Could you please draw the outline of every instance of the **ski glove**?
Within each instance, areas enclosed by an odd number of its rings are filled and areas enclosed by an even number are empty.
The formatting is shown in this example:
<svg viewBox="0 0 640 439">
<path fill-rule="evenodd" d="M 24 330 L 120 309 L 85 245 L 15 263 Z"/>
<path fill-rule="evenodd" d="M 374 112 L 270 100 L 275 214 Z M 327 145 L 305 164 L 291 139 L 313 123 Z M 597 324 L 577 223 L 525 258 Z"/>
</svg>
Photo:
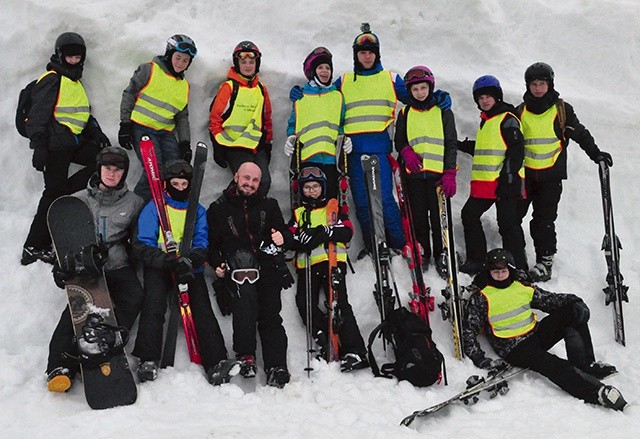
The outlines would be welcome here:
<svg viewBox="0 0 640 439">
<path fill-rule="evenodd" d="M 281 280 L 281 284 L 283 289 L 289 289 L 294 283 L 294 279 L 290 271 L 287 266 L 284 256 L 284 254 L 280 252 L 276 256 L 275 268 L 277 269 L 278 275 Z"/>
<path fill-rule="evenodd" d="M 353 145 L 352 140 L 348 137 L 345 136 L 344 138 L 342 147 L 344 152 L 347 154 L 349 154 L 351 153 L 353 149 Z"/>
<path fill-rule="evenodd" d="M 83 134 L 86 134 L 87 138 L 91 140 L 94 143 L 101 149 L 111 145 L 109 138 L 104 134 L 99 125 L 96 119 L 91 115 L 84 130 Z"/>
<path fill-rule="evenodd" d="M 46 146 L 38 146 L 33 149 L 32 164 L 35 169 L 40 172 L 43 172 L 45 169 L 48 156 L 48 150 Z"/>
<path fill-rule="evenodd" d="M 400 152 L 406 168 L 412 173 L 419 173 L 422 169 L 422 160 L 418 154 L 409 146 L 405 146 Z"/>
<path fill-rule="evenodd" d="M 295 145 L 297 138 L 295 135 L 291 135 L 287 137 L 284 147 L 284 152 L 287 157 L 289 157 L 293 154 L 295 149 Z"/>
<path fill-rule="evenodd" d="M 133 150 L 133 122 L 127 122 L 121 121 L 119 130 L 118 135 L 118 141 L 121 147 L 128 150 Z"/>
<path fill-rule="evenodd" d="M 456 169 L 448 169 L 444 171 L 443 175 L 437 184 L 440 184 L 443 192 L 446 197 L 450 198 L 454 196 L 456 192 Z"/>
<path fill-rule="evenodd" d="M 192 158 L 192 152 L 189 141 L 181 141 L 178 145 L 179 150 L 181 158 L 188 163 L 190 163 Z"/>
<path fill-rule="evenodd" d="M 433 95 L 436 100 L 437 105 L 441 110 L 445 111 L 450 109 L 452 105 L 452 101 L 450 96 L 448 92 L 441 90 L 437 90 L 433 92 Z"/>
<path fill-rule="evenodd" d="M 464 140 L 460 141 L 458 141 L 458 150 L 473 156 L 474 155 L 475 145 L 475 141 L 473 140 L 469 140 L 467 136 Z"/>
<path fill-rule="evenodd" d="M 194 276 L 192 272 L 193 268 L 193 264 L 192 260 L 185 256 L 181 256 L 177 261 L 174 270 L 176 274 L 176 278 L 179 284 L 186 284 L 192 280 Z"/>
<path fill-rule="evenodd" d="M 303 93 L 302 89 L 303 88 L 298 85 L 296 85 L 291 88 L 289 95 L 290 101 L 295 102 L 303 97 Z"/>
<path fill-rule="evenodd" d="M 613 166 L 613 162 L 612 157 L 609 153 L 603 151 L 599 151 L 593 158 L 593 161 L 597 164 L 601 162 L 604 162 L 608 167 L 612 167 Z"/>
<path fill-rule="evenodd" d="M 590 317 L 590 311 L 587 305 L 581 300 L 580 301 L 574 302 L 571 309 L 574 320 L 577 324 L 583 324 L 587 323 Z"/>
</svg>

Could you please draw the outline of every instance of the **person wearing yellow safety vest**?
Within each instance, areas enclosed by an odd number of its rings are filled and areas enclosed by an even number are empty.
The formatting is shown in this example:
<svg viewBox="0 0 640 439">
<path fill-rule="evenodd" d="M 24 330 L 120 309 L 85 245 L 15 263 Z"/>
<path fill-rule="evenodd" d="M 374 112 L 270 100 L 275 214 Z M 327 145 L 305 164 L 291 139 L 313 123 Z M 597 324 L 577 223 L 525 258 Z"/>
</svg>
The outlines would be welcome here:
<svg viewBox="0 0 640 439">
<path fill-rule="evenodd" d="M 119 142 L 122 147 L 129 150 L 134 149 L 137 156 L 141 160 L 139 144 L 143 136 L 147 136 L 153 141 L 159 165 L 175 159 L 183 159 L 190 163 L 192 156 L 188 107 L 190 86 L 184 75 L 197 53 L 197 49 L 193 40 L 185 35 L 177 34 L 170 37 L 167 41 L 164 56 L 154 56 L 151 62 L 141 64 L 134 73 L 127 88 L 123 91 L 120 109 L 120 129 L 118 135 Z M 133 191 L 147 201 L 151 199 L 150 187 L 144 171 Z"/>
<path fill-rule="evenodd" d="M 433 255 L 437 272 L 441 277 L 446 277 L 446 265 L 442 258 L 442 240 L 436 186 L 441 185 L 445 196 L 452 197 L 456 191 L 457 134 L 454 115 L 451 110 L 440 110 L 433 95 L 435 87 L 435 78 L 431 70 L 425 66 L 415 66 L 408 70 L 404 77 L 404 82 L 410 94 L 409 104 L 400 111 L 396 120 L 395 147 L 401 158 L 403 177 L 407 191 L 407 197 L 410 204 L 416 238 L 423 250 L 422 267 L 425 272 Z M 431 245 L 430 232 L 433 240 L 433 248 Z"/>
<path fill-rule="evenodd" d="M 271 104 L 267 88 L 260 80 L 258 75 L 261 63 L 261 51 L 252 41 L 241 41 L 232 52 L 233 65 L 228 71 L 227 78 L 220 86 L 211 106 L 209 118 L 209 129 L 213 147 L 214 160 L 221 168 L 229 168 L 234 175 L 243 163 L 249 161 L 255 163 L 260 167 L 262 176 L 259 190 L 264 196 L 268 193 L 271 183 L 269 167 L 273 137 L 272 133 Z"/>
<path fill-rule="evenodd" d="M 137 372 L 140 381 L 151 381 L 156 379 L 161 356 L 167 296 L 174 298 L 175 281 L 188 284 L 189 299 L 194 321 L 203 367 L 209 382 L 213 385 L 220 385 L 219 372 L 227 362 L 227 353 L 223 337 L 217 320 L 213 312 L 204 276 L 204 265 L 207 256 L 208 242 L 208 228 L 205 208 L 199 204 L 191 248 L 187 254 L 181 254 L 178 259 L 167 254 L 155 204 L 152 199 L 142 210 L 138 219 L 137 233 L 133 241 L 133 253 L 143 266 L 143 271 L 145 296 L 140 317 L 138 331 L 133 352 L 140 360 Z M 164 195 L 168 215 L 174 238 L 179 245 L 183 235 L 187 208 L 193 170 L 192 166 L 183 160 L 169 160 L 163 167 Z"/>
<path fill-rule="evenodd" d="M 71 194 L 84 189 L 90 177 L 95 171 L 95 159 L 101 148 L 110 145 L 110 141 L 102 131 L 97 121 L 91 114 L 89 99 L 81 81 L 86 54 L 86 46 L 82 37 L 77 33 L 65 32 L 56 39 L 54 53 L 46 67 L 46 72 L 39 77 L 32 91 L 31 98 L 32 102 L 25 128 L 30 141 L 30 147 L 33 151 L 32 164 L 35 169 L 43 174 L 45 188 L 23 247 L 21 265 L 28 265 L 39 259 L 53 264 L 54 258 L 46 217 L 49 206 L 59 196 Z M 81 165 L 81 169 L 69 176 L 70 163 Z"/>
<path fill-rule="evenodd" d="M 580 123 L 571 105 L 559 98 L 559 94 L 554 87 L 554 72 L 548 64 L 537 62 L 528 67 L 524 75 L 527 89 L 523 97 L 524 101 L 518 108 L 518 114 L 522 123 L 522 129 L 525 141 L 525 165 L 527 198 L 522 200 L 519 206 L 520 216 L 524 218 L 532 204 L 532 218 L 529 224 L 536 255 L 536 263 L 529 273 L 533 281 L 545 281 L 550 279 L 554 256 L 557 251 L 557 238 L 555 230 L 555 223 L 562 191 L 562 180 L 567 179 L 567 147 L 570 140 L 574 140 L 595 163 L 603 162 L 610 166 L 614 165 L 610 154 L 599 149 L 589 131 Z"/>
<path fill-rule="evenodd" d="M 618 372 L 614 366 L 595 360 L 594 351 L 588 324 L 590 312 L 586 304 L 577 295 L 564 293 L 553 293 L 517 280 L 513 256 L 506 250 L 499 248 L 489 252 L 483 266 L 483 271 L 475 278 L 471 287 L 471 295 L 466 305 L 462 338 L 465 353 L 477 367 L 484 369 L 502 369 L 508 364 L 532 370 L 546 377 L 569 394 L 586 402 L 601 405 L 614 410 L 622 410 L 627 403 L 615 387 L 602 384 L 599 380 Z M 483 330 L 492 348 L 501 359 L 493 360 L 486 356 L 478 340 L 478 336 Z M 567 359 L 560 358 L 548 351 L 560 341 L 564 341 Z M 540 318 L 532 309 L 537 309 L 549 315 Z"/>
<path fill-rule="evenodd" d="M 303 71 L 309 82 L 302 87 L 302 98 L 294 102 L 287 129 L 287 139 L 284 146 L 285 155 L 290 156 L 295 153 L 298 158 L 300 168 L 311 166 L 320 168 L 327 178 L 326 194 L 327 198 L 336 198 L 338 194 L 338 184 L 337 154 L 336 141 L 339 135 L 343 134 L 343 126 L 345 107 L 343 95 L 332 83 L 333 70 L 332 55 L 325 47 L 317 47 L 305 59 L 303 63 Z M 343 150 L 348 154 L 352 151 L 352 142 L 347 136 L 342 143 Z"/>
<path fill-rule="evenodd" d="M 337 282 L 333 284 L 337 294 L 337 309 L 333 310 L 340 318 L 339 340 L 340 344 L 341 370 L 345 372 L 364 368 L 368 366 L 366 348 L 351 306 L 348 301 L 345 277 L 347 269 L 347 261 L 346 243 L 350 241 L 353 234 L 353 226 L 345 212 L 339 213 L 337 223 L 328 227 L 327 214 L 327 205 L 329 198 L 326 193 L 327 181 L 325 174 L 318 167 L 306 167 L 301 171 L 299 179 L 299 189 L 302 206 L 296 208 L 290 223 L 290 228 L 295 240 L 292 248 L 298 252 L 295 262 L 298 278 L 296 297 L 297 308 L 305 325 L 310 325 L 306 320 L 306 299 L 307 295 L 305 279 L 306 263 L 305 252 L 309 255 L 311 274 L 310 294 L 312 307 L 311 320 L 311 332 L 325 359 L 328 351 L 328 318 L 319 306 L 320 288 L 324 289 L 327 298 L 330 281 Z M 336 242 L 337 256 L 337 275 L 332 279 L 329 270 L 327 243 Z"/>
<path fill-rule="evenodd" d="M 524 152 L 524 142 L 518 119 L 513 106 L 503 101 L 503 93 L 498 79 L 490 75 L 478 77 L 473 86 L 473 97 L 481 112 L 481 120 L 475 141 L 467 139 L 459 143 L 459 150 L 473 155 L 470 189 L 470 195 L 461 212 L 466 250 L 466 262 L 460 266 L 460 271 L 472 275 L 480 271 L 487 251 L 487 242 L 480 217 L 495 203 L 496 207 L 498 229 L 503 241 L 503 246 L 514 255 L 516 267 L 524 273 L 528 270 L 524 236 L 517 208 L 518 199 L 524 196 L 524 170 L 523 166 Z"/>
</svg>

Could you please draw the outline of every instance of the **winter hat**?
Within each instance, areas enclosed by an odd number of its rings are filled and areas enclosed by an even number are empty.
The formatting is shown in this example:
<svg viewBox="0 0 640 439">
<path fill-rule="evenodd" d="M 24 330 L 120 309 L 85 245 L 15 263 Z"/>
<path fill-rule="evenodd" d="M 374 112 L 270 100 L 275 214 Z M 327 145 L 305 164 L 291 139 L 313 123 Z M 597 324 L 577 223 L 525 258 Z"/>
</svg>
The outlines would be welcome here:
<svg viewBox="0 0 640 439">
<path fill-rule="evenodd" d="M 503 92 L 500 84 L 497 78 L 491 75 L 485 75 L 480 77 L 474 82 L 472 90 L 473 94 L 474 101 L 478 104 L 478 100 L 481 95 L 488 95 L 493 97 L 497 102 L 501 102 L 503 99 Z"/>
<path fill-rule="evenodd" d="M 124 186 L 128 172 L 129 166 L 129 158 L 126 152 L 123 148 L 116 146 L 109 146 L 100 150 L 96 157 L 96 170 L 100 176 L 100 168 L 103 166 L 114 166 L 125 171 L 116 189 L 120 189 Z"/>
<path fill-rule="evenodd" d="M 303 63 L 303 70 L 306 78 L 310 81 L 315 78 L 320 83 L 316 75 L 316 71 L 317 67 L 321 64 L 328 64 L 333 72 L 332 55 L 330 51 L 324 47 L 317 47 L 306 57 Z M 330 84 L 332 80 L 332 75 L 329 79 Z"/>
<path fill-rule="evenodd" d="M 524 75 L 527 88 L 528 89 L 531 82 L 535 80 L 542 80 L 546 81 L 550 89 L 554 89 L 554 72 L 550 65 L 542 62 L 536 62 L 527 68 Z"/>
</svg>

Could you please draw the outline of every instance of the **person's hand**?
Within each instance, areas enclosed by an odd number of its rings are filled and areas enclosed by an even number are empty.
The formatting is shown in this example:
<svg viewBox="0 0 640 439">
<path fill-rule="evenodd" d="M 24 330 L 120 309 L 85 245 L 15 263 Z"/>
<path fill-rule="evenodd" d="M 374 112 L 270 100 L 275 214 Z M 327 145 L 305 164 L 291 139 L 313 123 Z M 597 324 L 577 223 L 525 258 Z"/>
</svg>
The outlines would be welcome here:
<svg viewBox="0 0 640 439">
<path fill-rule="evenodd" d="M 287 137 L 284 147 L 284 152 L 286 156 L 290 157 L 293 153 L 295 149 L 295 145 L 297 138 L 295 135 L 291 135 Z"/>
<path fill-rule="evenodd" d="M 224 278 L 226 274 L 227 270 L 226 263 L 222 262 L 219 266 L 215 268 L 215 275 L 219 278 Z"/>
<path fill-rule="evenodd" d="M 461 141 L 458 141 L 458 145 L 457 146 L 459 151 L 461 151 L 470 155 L 474 155 L 475 145 L 475 141 L 473 140 L 469 140 L 468 137 Z"/>
<path fill-rule="evenodd" d="M 353 149 L 353 145 L 352 141 L 349 137 L 345 136 L 344 138 L 342 148 L 343 146 L 343 150 L 346 154 L 350 154 L 351 153 Z"/>
<path fill-rule="evenodd" d="M 118 135 L 118 141 L 121 147 L 128 150 L 133 150 L 133 122 L 127 122 L 121 121 L 119 130 Z"/>
<path fill-rule="evenodd" d="M 63 269 L 56 263 L 55 263 L 52 270 L 53 278 L 55 283 L 59 288 L 64 289 L 66 285 L 66 282 L 72 278 L 74 274 L 73 272 L 70 272 Z"/>
<path fill-rule="evenodd" d="M 433 92 L 433 95 L 437 105 L 441 110 L 445 111 L 450 109 L 452 105 L 452 101 L 450 96 L 448 92 L 441 90 L 437 90 Z"/>
<path fill-rule="evenodd" d="M 276 230 L 272 228 L 271 231 L 271 239 L 274 244 L 279 247 L 283 245 L 284 243 L 284 238 L 281 232 Z"/>
<path fill-rule="evenodd" d="M 612 156 L 608 153 L 603 151 L 599 151 L 595 156 L 593 160 L 596 164 L 603 162 L 609 167 L 613 167 L 613 163 Z"/>
<path fill-rule="evenodd" d="M 302 89 L 303 88 L 298 85 L 296 85 L 291 88 L 289 95 L 290 101 L 295 102 L 303 97 L 303 93 Z"/>
<path fill-rule="evenodd" d="M 178 145 L 179 150 L 181 158 L 188 163 L 190 163 L 192 158 L 192 150 L 189 142 L 185 141 L 181 141 Z"/>
<path fill-rule="evenodd" d="M 421 172 L 422 168 L 422 160 L 420 156 L 414 151 L 412 147 L 406 145 L 400 152 L 404 162 L 406 168 L 412 173 L 417 173 Z"/>
<path fill-rule="evenodd" d="M 448 169 L 444 171 L 443 175 L 437 184 L 440 184 L 442 188 L 442 191 L 446 197 L 450 198 L 454 196 L 456 192 L 456 169 Z"/>
</svg>

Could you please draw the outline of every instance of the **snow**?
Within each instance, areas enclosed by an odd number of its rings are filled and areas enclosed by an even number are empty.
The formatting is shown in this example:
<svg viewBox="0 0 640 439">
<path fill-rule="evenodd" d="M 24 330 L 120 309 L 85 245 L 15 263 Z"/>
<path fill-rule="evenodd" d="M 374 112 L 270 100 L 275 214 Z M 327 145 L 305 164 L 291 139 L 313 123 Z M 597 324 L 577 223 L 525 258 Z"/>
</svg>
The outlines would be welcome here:
<svg viewBox="0 0 640 439">
<path fill-rule="evenodd" d="M 640 312 L 638 268 L 632 263 L 640 250 L 633 211 L 640 203 L 637 181 L 640 158 L 627 153 L 635 144 L 640 125 L 636 108 L 640 86 L 640 2 L 629 0 L 531 0 L 526 2 L 451 0 L 447 2 L 424 1 L 310 2 L 283 0 L 256 2 L 190 0 L 98 1 L 29 0 L 3 3 L 4 80 L 0 84 L 1 175 L 0 226 L 4 287 L 0 318 L 0 429 L 5 437 L 269 437 L 314 438 L 331 436 L 364 438 L 437 437 L 634 437 L 640 417 L 636 403 L 640 389 L 637 361 L 640 356 L 635 316 Z M 405 415 L 446 399 L 463 389 L 466 377 L 480 372 L 468 361 L 458 362 L 454 357 L 449 323 L 432 313 L 434 337 L 446 357 L 449 385 L 418 389 L 405 382 L 373 378 L 369 370 L 342 375 L 336 365 L 314 363 L 315 370 L 307 378 L 304 331 L 294 304 L 294 289 L 283 292 L 283 315 L 289 339 L 289 364 L 293 381 L 282 390 L 264 386 L 264 374 L 260 371 L 254 386 L 239 377 L 217 389 L 207 384 L 201 368 L 189 363 L 182 336 L 179 341 L 175 368 L 161 371 L 157 381 L 140 385 L 136 405 L 95 412 L 86 405 L 79 380 L 66 395 L 48 393 L 44 373 L 50 336 L 65 305 L 65 294 L 53 284 L 49 266 L 39 262 L 23 268 L 19 263 L 20 251 L 42 189 L 42 176 L 33 170 L 27 142 L 12 127 L 18 91 L 42 72 L 57 36 L 64 31 L 79 31 L 89 45 L 84 80 L 96 116 L 112 142 L 116 142 L 121 94 L 136 67 L 164 50 L 164 42 L 172 33 L 186 33 L 196 40 L 200 53 L 187 73 L 192 87 L 190 108 L 193 141 L 207 140 L 207 109 L 230 64 L 230 53 L 237 42 L 251 38 L 263 51 L 261 76 L 272 96 L 275 132 L 272 194 L 287 208 L 287 162 L 282 152 L 289 109 L 288 89 L 303 82 L 302 61 L 310 49 L 323 44 L 333 52 L 336 75 L 352 68 L 351 44 L 364 20 L 381 39 L 383 66 L 401 74 L 414 64 L 427 64 L 435 73 L 438 87 L 451 92 L 460 138 L 474 137 L 479 115 L 471 96 L 471 85 L 479 75 L 494 74 L 501 80 L 507 101 L 518 104 L 524 91 L 523 71 L 534 61 L 546 61 L 556 70 L 556 87 L 572 105 L 601 148 L 613 154 L 612 185 L 617 231 L 622 243 L 622 271 L 629 288 L 630 303 L 625 304 L 627 347 L 614 343 L 611 309 L 604 306 L 602 292 L 606 271 L 601 245 L 603 225 L 596 165 L 573 143 L 570 148 L 569 170 L 557 223 L 559 246 L 553 277 L 544 287 L 579 294 L 591 308 L 591 328 L 597 358 L 615 364 L 621 373 L 606 381 L 619 388 L 631 405 L 622 414 L 585 404 L 569 396 L 542 377 L 528 373 L 511 381 L 509 394 L 471 406 L 454 405 L 430 419 L 419 420 L 410 428 L 397 426 Z M 356 274 L 348 277 L 349 296 L 365 338 L 377 323 L 377 311 L 371 294 L 373 274 L 369 261 L 355 262 Z M 459 191 L 453 201 L 459 252 L 464 252 L 459 212 L 467 196 L 470 158 L 460 153 Z M 209 161 L 201 202 L 207 207 L 229 180 L 230 174 Z M 403 299 L 410 286 L 408 272 L 399 257 L 392 262 Z M 490 246 L 499 245 L 493 210 L 484 217 Z M 431 270 L 426 278 L 439 302 L 443 283 Z M 231 321 L 218 315 L 230 351 Z M 135 182 L 141 169 L 136 164 L 128 182 Z M 353 260 L 361 245 L 357 239 L 350 248 Z M 528 239 L 529 259 L 534 256 Z M 553 350 L 563 355 L 562 345 Z M 471 280 L 462 274 L 463 285 Z"/>
</svg>

